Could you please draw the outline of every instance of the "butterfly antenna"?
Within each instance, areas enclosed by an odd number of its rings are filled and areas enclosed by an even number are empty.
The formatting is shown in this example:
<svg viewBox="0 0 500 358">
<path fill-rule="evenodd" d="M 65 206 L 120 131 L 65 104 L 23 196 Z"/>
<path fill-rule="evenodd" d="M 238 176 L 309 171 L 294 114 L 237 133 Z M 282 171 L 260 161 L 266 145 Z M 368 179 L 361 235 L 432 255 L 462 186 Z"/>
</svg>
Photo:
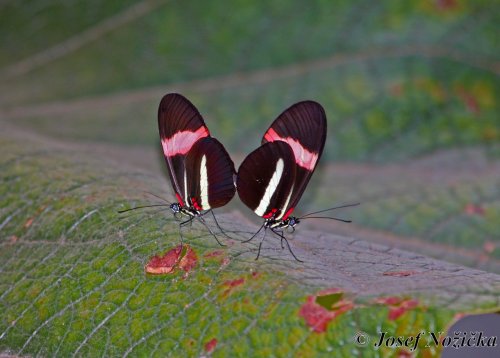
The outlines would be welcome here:
<svg viewBox="0 0 500 358">
<path fill-rule="evenodd" d="M 147 208 L 156 207 L 165 207 L 170 205 L 164 204 L 153 204 L 151 205 L 137 206 L 137 207 L 121 210 L 118 211 L 118 213 L 123 213 L 134 210 Z"/>
<path fill-rule="evenodd" d="M 312 218 L 321 219 L 327 219 L 339 221 L 347 223 L 351 223 L 352 221 L 353 220 L 348 220 L 334 217 L 330 217 L 316 216 L 308 216 L 310 217 L 306 217 L 306 219 Z M 302 217 L 301 219 L 303 219 Z"/>
<path fill-rule="evenodd" d="M 161 209 L 149 212 L 147 213 L 151 216 L 153 216 L 161 212 L 168 210 L 170 210 L 170 208 L 163 208 Z M 136 211 L 126 216 L 121 216 L 120 219 L 130 218 L 131 217 L 140 213 L 140 211 Z"/>
<path fill-rule="evenodd" d="M 210 228 L 204 219 L 200 216 L 198 216 L 199 221 L 207 228 L 210 233 L 215 239 L 220 246 L 226 246 L 226 245 L 221 243 L 215 234 Z"/>
<path fill-rule="evenodd" d="M 242 241 L 242 243 L 246 243 L 251 241 L 264 227 L 265 223 L 262 224 L 262 225 L 256 233 L 254 233 L 252 237 L 246 240 Z"/>
<path fill-rule="evenodd" d="M 317 214 L 333 210 L 343 208 L 357 206 L 361 204 L 359 203 L 355 203 L 351 204 L 347 204 L 339 206 L 326 209 L 310 213 L 307 214 L 299 218 L 299 219 L 303 219 L 311 215 Z"/>
<path fill-rule="evenodd" d="M 284 235 L 280 233 L 273 230 L 271 231 L 282 239 L 280 240 L 284 240 L 289 250 L 289 251 L 292 255 L 296 261 L 303 263 L 304 261 L 301 260 L 297 258 L 297 257 L 292 250 L 288 241 Z"/>
<path fill-rule="evenodd" d="M 144 191 L 144 193 L 148 194 L 168 204 L 169 205 L 173 204 L 171 203 L 165 199 L 161 197 L 160 196 L 148 191 Z"/>
</svg>

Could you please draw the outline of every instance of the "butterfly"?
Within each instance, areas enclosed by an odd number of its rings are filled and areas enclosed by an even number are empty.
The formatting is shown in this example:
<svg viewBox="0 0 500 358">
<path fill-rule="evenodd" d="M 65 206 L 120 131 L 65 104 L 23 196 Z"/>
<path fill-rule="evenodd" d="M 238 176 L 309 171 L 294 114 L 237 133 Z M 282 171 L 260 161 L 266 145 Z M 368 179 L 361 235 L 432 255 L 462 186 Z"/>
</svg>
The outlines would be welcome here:
<svg viewBox="0 0 500 358">
<path fill-rule="evenodd" d="M 158 123 L 161 146 L 166 163 L 169 176 L 177 201 L 168 205 L 176 218 L 186 217 L 188 219 L 180 223 L 180 227 L 192 222 L 196 218 L 201 221 L 215 238 L 219 244 L 223 246 L 202 217 L 207 213 L 211 212 L 218 227 L 224 233 L 217 222 L 212 210 L 226 205 L 234 196 L 236 191 L 234 181 L 235 171 L 234 164 L 224 147 L 218 140 L 212 137 L 201 115 L 194 105 L 182 95 L 175 93 L 170 93 L 163 96 L 158 109 Z M 140 208 L 165 205 L 147 205 Z M 182 242 L 182 229 L 180 231 Z"/>
<path fill-rule="evenodd" d="M 236 184 L 238 194 L 242 202 L 259 216 L 263 218 L 264 222 L 260 228 L 247 242 L 251 240 L 263 229 L 268 229 L 281 238 L 282 248 L 285 241 L 289 250 L 297 261 L 301 261 L 296 257 L 283 233 L 286 228 L 293 232 L 302 219 L 309 218 L 319 218 L 313 215 L 339 208 L 337 207 L 311 213 L 301 217 L 291 216 L 299 201 L 322 155 L 326 140 L 327 124 L 325 111 L 319 103 L 312 101 L 302 101 L 293 105 L 280 114 L 264 134 L 261 146 L 249 154 L 243 161 L 238 170 Z M 257 259 L 258 259 L 265 234 L 259 245 Z M 351 221 L 336 218 L 320 217 L 347 222 Z M 359 204 L 348 204 L 340 207 L 353 206 Z"/>
</svg>

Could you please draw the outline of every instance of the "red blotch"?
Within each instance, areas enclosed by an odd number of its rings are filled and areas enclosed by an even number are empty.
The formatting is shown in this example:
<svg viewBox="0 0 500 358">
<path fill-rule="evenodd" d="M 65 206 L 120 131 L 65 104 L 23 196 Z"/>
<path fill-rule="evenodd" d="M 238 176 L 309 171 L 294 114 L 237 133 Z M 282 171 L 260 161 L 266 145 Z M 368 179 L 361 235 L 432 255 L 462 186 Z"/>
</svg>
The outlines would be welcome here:
<svg viewBox="0 0 500 358">
<path fill-rule="evenodd" d="M 317 297 L 334 294 L 335 293 L 342 293 L 341 289 L 333 288 L 327 290 L 321 291 L 316 295 L 308 296 L 305 303 L 300 307 L 299 316 L 304 318 L 308 326 L 310 326 L 314 332 L 320 333 L 325 332 L 329 323 L 337 317 L 347 311 L 351 310 L 355 305 L 350 301 L 342 299 L 333 304 L 329 310 L 316 302 Z"/>
<path fill-rule="evenodd" d="M 186 245 L 187 247 L 185 255 L 182 257 L 179 263 L 179 269 L 183 270 L 187 273 L 191 271 L 196 266 L 197 262 L 197 256 L 194 250 L 190 247 Z"/>
<path fill-rule="evenodd" d="M 418 305 L 418 301 L 413 299 L 406 299 L 398 297 L 388 297 L 384 298 L 379 298 L 374 302 L 381 304 L 389 306 L 388 320 L 396 320 L 409 310 L 416 308 Z"/>
<path fill-rule="evenodd" d="M 24 228 L 29 228 L 32 224 L 34 220 L 34 218 L 33 217 L 29 218 L 26 222 L 25 221 Z"/>
<path fill-rule="evenodd" d="M 196 266 L 197 260 L 196 254 L 189 245 L 179 245 L 164 254 L 163 256 L 155 256 L 149 260 L 145 267 L 146 273 L 159 275 L 164 274 L 174 273 L 176 268 L 189 272 Z"/>
<path fill-rule="evenodd" d="M 224 285 L 231 288 L 231 287 L 235 287 L 243 284 L 245 280 L 244 278 L 239 278 L 241 279 L 230 280 L 223 283 L 223 285 Z"/>
<path fill-rule="evenodd" d="M 222 256 L 224 253 L 224 251 L 222 250 L 215 250 L 210 252 L 209 252 L 204 255 L 205 258 L 209 258 Z"/>
<path fill-rule="evenodd" d="M 410 358 L 414 357 L 412 353 L 409 351 L 405 349 L 399 349 L 397 352 L 397 358 Z"/>
<path fill-rule="evenodd" d="M 33 223 L 35 218 L 39 215 L 45 210 L 47 206 L 45 205 L 43 205 L 37 209 L 35 215 L 27 220 L 24 225 L 24 228 L 29 228 Z"/>
<path fill-rule="evenodd" d="M 234 289 L 234 288 L 243 284 L 244 284 L 245 280 L 244 278 L 240 278 L 238 279 L 225 281 L 222 285 L 228 288 L 223 292 L 223 296 L 226 296 L 230 294 Z"/>
<path fill-rule="evenodd" d="M 375 301 L 376 303 L 386 305 L 395 305 L 399 304 L 402 300 L 400 297 L 390 296 L 391 297 L 380 298 Z"/>
<path fill-rule="evenodd" d="M 483 244 L 483 249 L 486 253 L 491 254 L 496 248 L 496 243 L 491 241 L 488 241 Z"/>
<path fill-rule="evenodd" d="M 253 278 L 257 278 L 261 276 L 261 273 L 256 271 L 254 271 L 253 273 L 252 271 L 252 276 Z"/>
<path fill-rule="evenodd" d="M 458 94 L 464 104 L 469 111 L 476 115 L 479 114 L 480 110 L 479 105 L 477 100 L 473 95 L 462 88 L 458 89 Z"/>
<path fill-rule="evenodd" d="M 403 86 L 400 84 L 392 84 L 389 89 L 389 93 L 393 96 L 398 97 L 402 95 L 403 93 Z"/>
<path fill-rule="evenodd" d="M 224 257 L 221 263 L 221 266 L 225 266 L 230 265 L 228 264 L 232 261 L 231 260 L 230 258 L 226 256 L 227 257 Z"/>
<path fill-rule="evenodd" d="M 464 209 L 464 213 L 468 215 L 477 215 L 484 216 L 485 214 L 485 209 L 481 206 L 470 203 L 466 205 Z"/>
<path fill-rule="evenodd" d="M 217 345 L 218 342 L 216 338 L 213 338 L 205 344 L 204 348 L 205 348 L 206 353 L 212 353 L 215 349 Z"/>
<path fill-rule="evenodd" d="M 456 0 L 436 0 L 436 4 L 439 9 L 444 10 L 448 10 L 456 8 L 457 6 L 458 5 Z"/>
<path fill-rule="evenodd" d="M 420 273 L 416 271 L 392 271 L 390 272 L 384 272 L 383 275 L 385 276 L 404 277 L 409 276 Z"/>
</svg>

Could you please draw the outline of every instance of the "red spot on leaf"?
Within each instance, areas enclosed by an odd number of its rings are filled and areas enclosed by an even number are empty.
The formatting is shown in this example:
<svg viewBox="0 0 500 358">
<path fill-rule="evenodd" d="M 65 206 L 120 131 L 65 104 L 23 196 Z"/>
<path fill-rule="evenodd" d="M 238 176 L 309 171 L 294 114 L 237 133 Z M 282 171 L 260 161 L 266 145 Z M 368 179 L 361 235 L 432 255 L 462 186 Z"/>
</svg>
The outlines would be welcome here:
<svg viewBox="0 0 500 358">
<path fill-rule="evenodd" d="M 238 279 L 225 281 L 222 285 L 228 288 L 223 292 L 223 296 L 226 296 L 231 293 L 232 290 L 236 287 L 242 285 L 245 281 L 245 279 L 244 278 L 240 278 Z"/>
<path fill-rule="evenodd" d="M 24 228 L 29 228 L 32 224 L 34 220 L 34 218 L 33 217 L 29 218 L 26 222 L 25 221 Z"/>
<path fill-rule="evenodd" d="M 470 203 L 466 205 L 464 209 L 464 213 L 468 215 L 477 215 L 484 216 L 485 214 L 485 210 L 482 206 Z"/>
<path fill-rule="evenodd" d="M 392 84 L 389 89 L 389 93 L 393 96 L 398 97 L 402 95 L 403 93 L 403 86 L 400 84 Z"/>
<path fill-rule="evenodd" d="M 196 266 L 197 262 L 197 256 L 194 250 L 190 247 L 186 245 L 187 247 L 185 255 L 182 257 L 179 263 L 179 268 L 183 270 L 187 273 L 189 272 Z"/>
<path fill-rule="evenodd" d="M 224 285 L 228 287 L 235 287 L 243 284 L 245 280 L 244 278 L 240 278 L 240 279 L 231 280 L 224 282 Z"/>
<path fill-rule="evenodd" d="M 256 271 L 252 272 L 251 274 L 253 278 L 257 278 L 261 276 L 261 273 Z"/>
<path fill-rule="evenodd" d="M 486 253 L 491 254 L 496 248 L 496 243 L 491 241 L 488 241 L 483 244 L 483 249 Z"/>
<path fill-rule="evenodd" d="M 45 210 L 47 206 L 45 205 L 41 205 L 36 211 L 35 215 L 31 217 L 25 222 L 24 227 L 24 228 L 28 228 L 32 225 L 35 218 L 39 215 Z"/>
<path fill-rule="evenodd" d="M 400 297 L 392 296 L 388 297 L 386 297 L 377 299 L 375 302 L 379 304 L 388 305 L 395 305 L 399 304 L 402 300 Z"/>
<path fill-rule="evenodd" d="M 408 299 L 397 297 L 392 296 L 392 297 L 379 298 L 374 302 L 381 304 L 389 306 L 389 312 L 388 316 L 389 320 L 395 320 L 402 316 L 406 312 L 418 306 L 418 301 L 413 299 Z"/>
<path fill-rule="evenodd" d="M 383 275 L 385 276 L 404 277 L 409 276 L 420 273 L 416 271 L 391 271 L 389 272 L 384 272 Z"/>
<path fill-rule="evenodd" d="M 475 96 L 473 95 L 469 92 L 462 88 L 460 88 L 456 91 L 458 91 L 458 95 L 468 110 L 472 113 L 476 115 L 479 114 L 480 110 L 478 102 Z"/>
<path fill-rule="evenodd" d="M 436 0 L 436 4 L 439 9 L 444 10 L 448 10 L 456 8 L 457 6 L 458 5 L 456 0 Z"/>
<path fill-rule="evenodd" d="M 196 266 L 197 260 L 196 252 L 188 245 L 179 245 L 164 254 L 163 256 L 155 256 L 149 260 L 145 267 L 146 273 L 153 274 L 165 274 L 174 273 L 176 268 L 181 269 L 187 272 L 191 271 Z"/>
<path fill-rule="evenodd" d="M 327 290 L 321 291 L 316 295 L 311 295 L 306 298 L 306 302 L 301 307 L 298 314 L 305 319 L 307 325 L 311 327 L 314 332 L 320 333 L 325 332 L 329 323 L 337 317 L 347 311 L 353 309 L 354 305 L 351 301 L 342 299 L 343 293 L 340 289 L 333 288 Z M 334 295 L 338 295 L 338 299 L 334 299 L 331 305 L 326 307 L 318 302 L 318 298 L 327 298 Z"/>
<path fill-rule="evenodd" d="M 206 343 L 204 347 L 206 352 L 208 353 L 212 353 L 215 349 L 217 345 L 218 342 L 216 338 L 214 338 L 212 339 Z"/>
<path fill-rule="evenodd" d="M 405 349 L 399 349 L 397 352 L 397 358 L 410 358 L 414 357 L 412 353 L 409 351 Z"/>
<path fill-rule="evenodd" d="M 214 250 L 209 252 L 204 255 L 205 258 L 218 257 L 223 255 L 224 253 L 224 251 L 222 250 Z"/>
</svg>

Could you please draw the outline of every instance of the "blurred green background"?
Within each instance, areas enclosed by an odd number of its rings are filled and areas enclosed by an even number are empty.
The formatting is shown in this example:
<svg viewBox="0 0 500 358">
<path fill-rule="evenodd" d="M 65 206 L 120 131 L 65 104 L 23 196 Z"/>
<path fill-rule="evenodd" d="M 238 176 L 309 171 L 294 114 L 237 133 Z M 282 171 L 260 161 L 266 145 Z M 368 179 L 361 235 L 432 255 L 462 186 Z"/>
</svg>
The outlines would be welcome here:
<svg viewBox="0 0 500 358">
<path fill-rule="evenodd" d="M 500 121 L 498 101 L 500 90 L 500 47 L 499 42 L 500 2 L 495 0 L 275 1 L 95 1 L 8 0 L 0 2 L 0 119 L 12 127 L 67 143 L 106 144 L 122 150 L 158 150 L 156 111 L 161 95 L 171 91 L 181 92 L 194 102 L 204 116 L 212 134 L 223 142 L 237 163 L 258 145 L 265 129 L 282 110 L 299 100 L 314 99 L 325 107 L 328 118 L 328 137 L 323 158 L 298 211 L 306 212 L 358 200 L 362 206 L 337 215 L 354 219 L 354 225 L 336 225 L 323 221 L 314 223 L 317 227 L 399 247 L 500 273 Z"/>
</svg>

